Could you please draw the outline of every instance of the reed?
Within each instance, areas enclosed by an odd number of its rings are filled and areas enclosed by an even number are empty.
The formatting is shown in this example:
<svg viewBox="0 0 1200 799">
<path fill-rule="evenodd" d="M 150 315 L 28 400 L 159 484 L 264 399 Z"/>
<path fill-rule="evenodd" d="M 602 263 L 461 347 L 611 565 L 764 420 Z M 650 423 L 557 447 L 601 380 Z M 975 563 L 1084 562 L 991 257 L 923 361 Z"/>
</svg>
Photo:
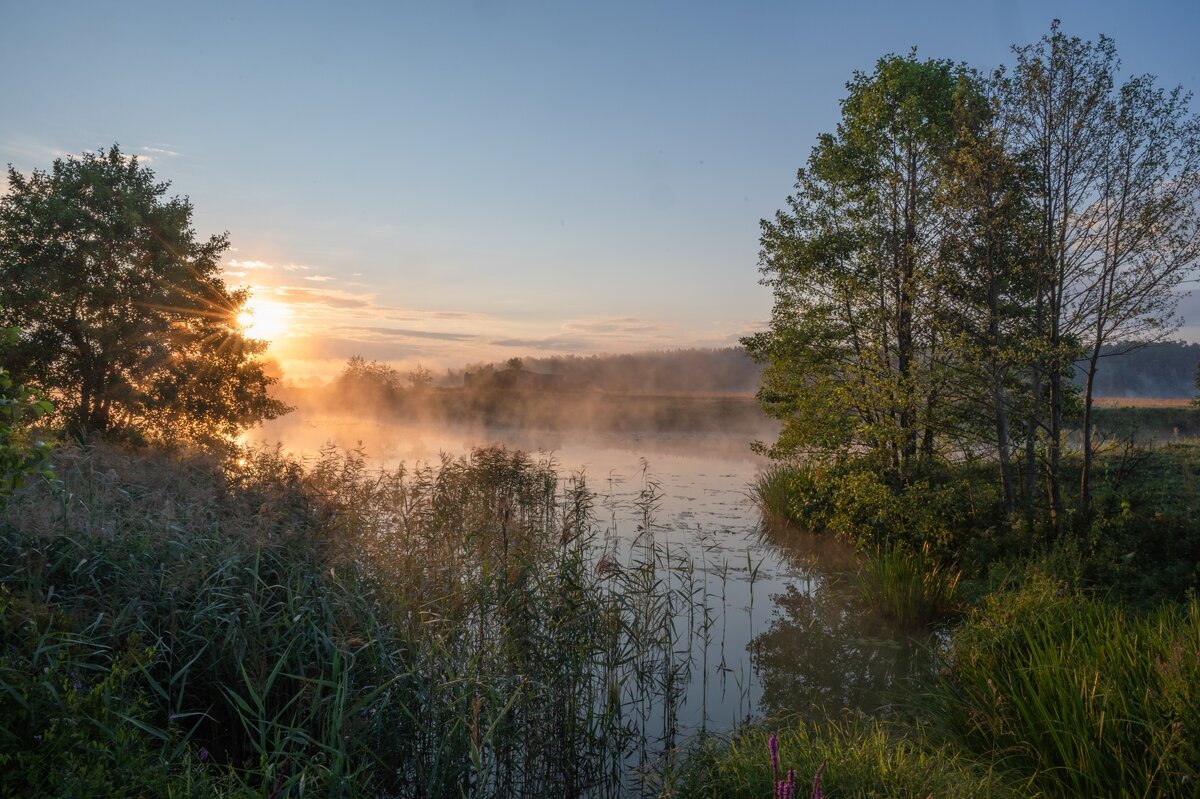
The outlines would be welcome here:
<svg viewBox="0 0 1200 799">
<path fill-rule="evenodd" d="M 327 452 L 307 465 L 270 450 L 241 451 L 229 462 L 100 448 L 59 453 L 56 485 L 32 486 L 11 499 L 0 522 L 0 608 L 4 634 L 0 671 L 0 793 L 15 795 L 234 795 L 443 796 L 620 795 L 637 787 L 633 766 L 663 769 L 681 672 L 671 620 L 687 597 L 662 578 L 665 554 L 648 540 L 618 568 L 598 569 L 593 495 L 581 478 L 560 480 L 552 463 L 496 448 L 414 469 L 371 470 L 360 453 Z M 667 725 L 650 724 L 648 708 Z"/>
</svg>

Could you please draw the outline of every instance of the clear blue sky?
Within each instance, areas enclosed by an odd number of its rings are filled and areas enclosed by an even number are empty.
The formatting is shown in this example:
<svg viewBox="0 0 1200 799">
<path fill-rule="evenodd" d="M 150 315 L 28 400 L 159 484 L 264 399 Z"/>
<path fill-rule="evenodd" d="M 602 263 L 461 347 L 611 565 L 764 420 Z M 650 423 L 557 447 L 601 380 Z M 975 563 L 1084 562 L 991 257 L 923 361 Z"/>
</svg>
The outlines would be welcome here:
<svg viewBox="0 0 1200 799">
<path fill-rule="evenodd" d="M 298 373 L 323 371 L 353 352 L 401 363 L 449 364 L 535 353 L 610 351 L 730 343 L 768 318 L 771 295 L 757 283 L 758 220 L 780 207 L 818 132 L 833 129 L 847 78 L 885 53 L 910 50 L 990 68 L 1009 60 L 1009 45 L 1035 41 L 1057 15 L 1072 36 L 1112 35 L 1128 70 L 1157 74 L 1163 84 L 1200 88 L 1200 2 L 1181 2 L 459 3 L 89 3 L 0 0 L 0 70 L 6 85 L 0 123 L 0 160 L 23 170 L 48 167 L 55 156 L 119 142 L 193 200 L 199 233 L 231 231 L 231 280 L 246 280 L 290 311 L 290 337 L 278 349 Z"/>
</svg>

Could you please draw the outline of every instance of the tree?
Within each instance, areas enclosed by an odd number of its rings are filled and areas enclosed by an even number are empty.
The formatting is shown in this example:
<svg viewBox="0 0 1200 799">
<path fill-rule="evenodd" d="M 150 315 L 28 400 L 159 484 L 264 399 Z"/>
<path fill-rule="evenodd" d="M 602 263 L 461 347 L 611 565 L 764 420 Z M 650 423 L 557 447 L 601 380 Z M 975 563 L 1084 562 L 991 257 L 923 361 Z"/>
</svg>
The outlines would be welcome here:
<svg viewBox="0 0 1200 799">
<path fill-rule="evenodd" d="M 1132 76 L 1117 88 L 1119 62 L 1113 42 L 1105 36 L 1095 43 L 1062 34 L 1057 19 L 1039 43 L 1015 49 L 1018 61 L 1011 77 L 1003 78 L 1011 148 L 1038 165 L 1038 179 L 1032 195 L 1038 210 L 1039 286 L 1035 322 L 1042 345 L 1031 377 L 1037 397 L 1043 377 L 1048 381 L 1048 409 L 1031 406 L 1026 479 L 1034 479 L 1033 435 L 1040 429 L 1046 432 L 1048 453 L 1046 474 L 1052 526 L 1061 527 L 1061 459 L 1064 411 L 1074 389 L 1071 384 L 1076 360 L 1083 356 L 1084 374 L 1082 465 L 1080 474 L 1081 518 L 1087 517 L 1092 459 L 1092 401 L 1098 361 L 1107 342 L 1120 340 L 1150 343 L 1163 339 L 1179 325 L 1174 313 L 1180 285 L 1193 273 L 1200 253 L 1200 124 L 1188 111 L 1189 96 L 1179 88 L 1166 92 L 1155 87 L 1151 76 Z M 1032 504 L 1033 486 L 1027 484 L 1027 501 Z"/>
<path fill-rule="evenodd" d="M 342 401 L 362 406 L 371 405 L 383 408 L 395 407 L 402 391 L 401 376 L 397 370 L 385 363 L 367 360 L 361 356 L 350 357 L 345 366 L 332 385 Z"/>
<path fill-rule="evenodd" d="M 743 340 L 752 357 L 767 365 L 760 397 L 769 413 L 784 420 L 783 432 L 771 451 L 777 456 L 836 457 L 847 450 L 870 453 L 903 485 L 920 463 L 934 458 L 946 395 L 946 342 L 937 319 L 944 302 L 946 229 L 938 191 L 954 141 L 953 108 L 960 83 L 971 79 L 964 69 L 943 61 L 919 61 L 913 56 L 881 58 L 872 74 L 857 74 L 850 83 L 837 133 L 821 136 L 784 210 L 762 223 L 760 262 L 765 282 L 776 295 L 770 331 Z"/>
<path fill-rule="evenodd" d="M 1045 431 L 1047 444 L 1047 493 L 1052 527 L 1062 524 L 1061 470 L 1064 412 L 1072 390 L 1070 371 L 1078 352 L 1080 282 L 1088 267 L 1087 248 L 1079 246 L 1085 233 L 1082 214 L 1100 184 L 1107 98 L 1111 91 L 1117 56 L 1111 39 L 1103 37 L 1095 44 L 1063 35 L 1056 19 L 1049 34 L 1033 45 L 1015 48 L 1017 62 L 1011 77 L 1003 78 L 1011 148 L 1026 155 L 1036 167 L 1038 176 L 1034 196 L 1039 234 L 1036 244 L 1037 286 L 1033 323 L 1040 345 L 1030 371 L 1031 394 L 1038 400 L 1030 406 L 1026 432 L 1026 513 L 1032 522 L 1037 469 L 1035 446 L 1039 433 Z M 1042 409 L 1043 380 L 1048 391 L 1048 408 Z"/>
<path fill-rule="evenodd" d="M 274 380 L 264 374 L 260 357 L 268 343 L 245 338 L 235 320 L 248 292 L 228 288 L 220 276 L 219 258 L 229 244 L 225 233 L 200 241 L 191 226 L 192 206 L 186 197 L 166 197 L 170 184 L 157 182 L 152 171 L 113 146 L 107 150 L 56 160 L 50 172 L 37 171 L 27 176 L 8 166 L 9 193 L 0 200 L 0 324 L 21 328 L 20 341 L 6 348 L 5 359 L 17 379 L 43 388 L 62 410 L 68 432 L 78 437 L 116 433 L 208 439 L 226 437 L 251 424 L 280 415 L 289 409 L 267 393 Z"/>
<path fill-rule="evenodd" d="M 22 486 L 26 477 L 31 474 L 40 474 L 46 477 L 52 476 L 49 459 L 50 447 L 43 441 L 31 441 L 24 433 L 29 422 L 38 420 L 53 410 L 52 404 L 27 387 L 14 384 L 6 369 L 0 365 L 0 504 L 15 490 Z M 19 331 L 12 328 L 0 328 L 0 343 L 9 343 L 17 340 Z"/>
<path fill-rule="evenodd" d="M 991 434 L 1005 514 L 1014 511 L 1015 493 L 1013 461 L 1016 409 L 1030 405 L 1020 374 L 1029 364 L 1034 342 L 1029 322 L 1036 291 L 1036 264 L 1031 255 L 1037 234 L 1035 210 L 1030 198 L 1037 171 L 1007 152 L 997 82 L 972 82 L 961 87 L 955 107 L 956 140 L 941 187 L 946 225 L 946 301 L 941 318 L 944 337 L 955 351 L 946 358 L 956 374 L 954 399 L 966 428 L 958 437 L 964 452 Z"/>
<path fill-rule="evenodd" d="M 889 56 L 850 82 L 837 132 L 820 137 L 785 209 L 762 223 L 760 265 L 775 298 L 770 331 L 743 340 L 752 357 L 766 364 L 760 396 L 767 411 L 785 422 L 771 455 L 815 458 L 872 456 L 876 469 L 902 488 L 930 462 L 994 452 L 1004 511 L 1015 510 L 1018 482 L 1029 526 L 1044 496 L 1050 530 L 1062 531 L 1065 422 L 1079 406 L 1074 374 L 1083 361 L 1081 519 L 1087 519 L 1093 454 L 1091 409 L 1098 360 L 1114 341 L 1159 341 L 1175 329 L 1179 289 L 1200 262 L 1200 122 L 1189 113 L 1186 93 L 1156 89 L 1150 76 L 1133 77 L 1117 88 L 1118 60 L 1111 39 L 1088 42 L 1062 34 L 1057 21 L 1035 45 L 1015 48 L 1016 66 L 986 79 L 962 65 Z M 1018 481 L 1017 454 L 1024 445 L 1024 481 Z M 1037 475 L 1045 476 L 1045 494 L 1039 493 Z"/>
<path fill-rule="evenodd" d="M 433 376 L 430 370 L 418 364 L 415 368 L 409 371 L 407 376 L 408 382 L 408 386 L 410 393 L 419 394 L 426 392 L 433 384 Z"/>
</svg>

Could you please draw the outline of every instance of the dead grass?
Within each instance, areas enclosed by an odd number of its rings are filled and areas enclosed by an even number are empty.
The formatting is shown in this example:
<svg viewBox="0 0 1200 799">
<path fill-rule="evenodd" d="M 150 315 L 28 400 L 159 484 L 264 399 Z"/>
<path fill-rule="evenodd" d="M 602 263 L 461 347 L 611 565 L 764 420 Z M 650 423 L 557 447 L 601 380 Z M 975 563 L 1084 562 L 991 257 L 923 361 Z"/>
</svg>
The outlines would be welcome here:
<svg viewBox="0 0 1200 799">
<path fill-rule="evenodd" d="M 1192 400 L 1184 398 L 1121 397 L 1098 397 L 1093 399 L 1096 407 L 1112 408 L 1125 407 L 1174 408 L 1189 408 L 1192 404 Z"/>
</svg>

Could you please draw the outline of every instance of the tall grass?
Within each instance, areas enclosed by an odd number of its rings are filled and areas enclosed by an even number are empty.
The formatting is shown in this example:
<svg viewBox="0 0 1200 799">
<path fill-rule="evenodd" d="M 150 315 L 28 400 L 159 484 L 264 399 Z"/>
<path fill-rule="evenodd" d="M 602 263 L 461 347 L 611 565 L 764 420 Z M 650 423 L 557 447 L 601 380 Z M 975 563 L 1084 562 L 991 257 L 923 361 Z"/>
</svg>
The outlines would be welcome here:
<svg viewBox="0 0 1200 799">
<path fill-rule="evenodd" d="M 809 797 L 809 784 L 824 764 L 820 782 L 822 794 L 832 797 L 997 797 L 1030 798 L 1038 795 L 1005 773 L 932 741 L 922 728 L 906 729 L 861 718 L 840 723 L 785 722 L 777 736 L 781 773 L 796 770 L 796 796 Z M 710 736 L 694 742 L 670 788 L 669 795 L 699 799 L 759 799 L 775 795 L 776 774 L 769 756 L 769 734 L 765 727 L 750 727 L 728 736 Z"/>
<path fill-rule="evenodd" d="M 1034 578 L 1025 588 L 994 593 L 955 635 L 938 701 L 938 713 L 950 732 L 974 752 L 1003 757 L 1008 765 L 1034 777 L 1036 786 L 1050 797 L 1197 796 L 1200 786 L 1200 606 L 1195 599 L 1182 605 L 1167 604 L 1148 614 L 1133 614 L 1094 598 L 1086 597 L 1044 578 Z"/>
<path fill-rule="evenodd" d="M 932 556 L 927 547 L 917 551 L 903 544 L 880 548 L 866 554 L 860 566 L 856 581 L 859 590 L 869 605 L 899 623 L 910 627 L 927 624 L 944 618 L 955 610 L 957 589 L 961 576 L 960 571 Z"/>
<path fill-rule="evenodd" d="M 764 516 L 771 520 L 800 527 L 812 522 L 813 511 L 806 507 L 813 490 L 807 471 L 791 464 L 771 463 L 759 473 L 750 488 L 750 494 Z"/>
<path fill-rule="evenodd" d="M 57 485 L 32 487 L 13 499 L 0 522 L 0 614 L 4 632 L 0 671 L 0 793 L 23 795 L 239 795 L 452 796 L 617 795 L 631 788 L 630 765 L 653 766 L 655 753 L 671 749 L 671 726 L 649 724 L 649 709 L 667 719 L 677 698 L 680 664 L 673 650 L 671 620 L 680 599 L 661 575 L 661 554 L 648 544 L 619 568 L 597 570 L 593 496 L 582 479 L 560 481 L 551 463 L 496 448 L 419 469 L 370 470 L 360 454 L 328 451 L 315 464 L 300 464 L 274 451 L 246 451 L 230 462 L 99 449 L 60 452 Z"/>
</svg>

